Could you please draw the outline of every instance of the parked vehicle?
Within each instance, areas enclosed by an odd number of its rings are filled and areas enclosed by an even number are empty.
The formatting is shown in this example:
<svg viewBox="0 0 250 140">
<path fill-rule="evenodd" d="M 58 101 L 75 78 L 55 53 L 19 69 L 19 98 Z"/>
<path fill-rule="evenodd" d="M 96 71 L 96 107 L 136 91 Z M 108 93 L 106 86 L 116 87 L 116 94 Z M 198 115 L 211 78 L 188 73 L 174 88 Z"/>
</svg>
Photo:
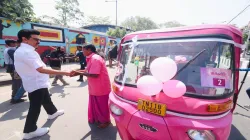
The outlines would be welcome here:
<svg viewBox="0 0 250 140">
<path fill-rule="evenodd" d="M 136 32 L 126 35 L 122 40 L 119 48 L 118 61 L 118 72 L 114 80 L 113 86 L 113 90 L 110 95 L 110 100 L 109 105 L 111 114 L 115 120 L 120 135 L 123 140 L 220 140 L 227 140 L 230 134 L 233 114 L 232 113 L 237 100 L 239 76 L 239 72 L 234 70 L 239 68 L 240 64 L 240 59 L 242 39 L 242 34 L 240 30 L 232 26 L 226 25 L 201 25 L 203 26 L 186 27 L 164 30 L 156 30 Z M 178 80 L 185 84 L 186 90 L 183 96 L 174 98 L 165 93 L 164 89 L 158 93 L 151 96 L 143 94 L 137 85 L 138 79 L 147 75 L 152 76 L 151 63 L 158 58 L 167 58 L 172 60 L 176 63 L 178 73 L 170 80 Z M 141 59 L 136 65 L 129 60 L 135 55 Z M 179 57 L 186 61 L 181 62 L 175 58 Z M 148 88 L 154 88 L 154 84 Z M 137 37 L 136 41 L 132 40 Z"/>
</svg>

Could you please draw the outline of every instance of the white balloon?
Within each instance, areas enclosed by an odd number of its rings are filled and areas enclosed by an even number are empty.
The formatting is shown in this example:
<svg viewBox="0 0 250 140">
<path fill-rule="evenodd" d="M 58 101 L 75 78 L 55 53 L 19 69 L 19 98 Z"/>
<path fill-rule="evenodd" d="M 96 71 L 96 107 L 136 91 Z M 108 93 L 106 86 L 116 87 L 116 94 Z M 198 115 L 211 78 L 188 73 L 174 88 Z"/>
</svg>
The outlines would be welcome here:
<svg viewBox="0 0 250 140">
<path fill-rule="evenodd" d="M 152 76 L 148 75 L 144 76 L 138 79 L 137 84 L 137 88 L 139 89 L 141 93 L 148 96 L 152 96 L 157 94 L 160 93 L 161 89 L 162 91 L 163 84 L 164 83 L 162 83 Z"/>
<path fill-rule="evenodd" d="M 177 67 L 176 63 L 172 59 L 165 57 L 160 57 L 156 59 L 151 63 L 150 68 L 150 70 L 152 74 L 156 79 L 160 81 L 165 82 L 169 80 L 174 77 L 177 71 Z"/>
</svg>

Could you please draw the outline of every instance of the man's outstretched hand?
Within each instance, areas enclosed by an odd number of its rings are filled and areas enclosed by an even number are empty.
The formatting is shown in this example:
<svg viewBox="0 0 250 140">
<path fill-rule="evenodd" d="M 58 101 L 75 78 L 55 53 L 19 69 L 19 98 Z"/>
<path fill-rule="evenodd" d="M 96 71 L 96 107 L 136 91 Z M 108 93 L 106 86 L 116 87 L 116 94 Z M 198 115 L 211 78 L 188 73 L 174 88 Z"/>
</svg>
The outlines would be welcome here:
<svg viewBox="0 0 250 140">
<path fill-rule="evenodd" d="M 81 74 L 77 71 L 73 70 L 70 72 L 70 77 L 73 77 L 79 75 Z"/>
</svg>

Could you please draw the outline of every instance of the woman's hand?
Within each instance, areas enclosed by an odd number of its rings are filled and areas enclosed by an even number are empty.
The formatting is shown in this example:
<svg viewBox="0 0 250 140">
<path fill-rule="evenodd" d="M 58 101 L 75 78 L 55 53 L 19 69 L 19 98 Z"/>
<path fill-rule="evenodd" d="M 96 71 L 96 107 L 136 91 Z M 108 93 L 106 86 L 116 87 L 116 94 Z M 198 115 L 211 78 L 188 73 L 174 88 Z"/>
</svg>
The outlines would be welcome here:
<svg viewBox="0 0 250 140">
<path fill-rule="evenodd" d="M 87 70 L 76 70 L 79 72 L 83 73 L 87 72 Z"/>
<path fill-rule="evenodd" d="M 73 77 L 79 75 L 83 75 L 85 73 L 80 71 L 81 70 L 72 70 L 70 74 L 70 77 Z"/>
</svg>

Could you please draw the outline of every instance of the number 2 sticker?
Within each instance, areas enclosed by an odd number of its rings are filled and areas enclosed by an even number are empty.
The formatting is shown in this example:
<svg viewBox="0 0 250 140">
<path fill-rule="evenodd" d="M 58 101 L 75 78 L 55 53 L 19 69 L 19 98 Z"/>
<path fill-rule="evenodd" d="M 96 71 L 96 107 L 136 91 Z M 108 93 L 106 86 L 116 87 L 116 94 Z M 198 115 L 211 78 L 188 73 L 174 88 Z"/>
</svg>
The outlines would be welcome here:
<svg viewBox="0 0 250 140">
<path fill-rule="evenodd" d="M 213 85 L 216 86 L 225 87 L 225 79 L 213 78 Z"/>
</svg>

